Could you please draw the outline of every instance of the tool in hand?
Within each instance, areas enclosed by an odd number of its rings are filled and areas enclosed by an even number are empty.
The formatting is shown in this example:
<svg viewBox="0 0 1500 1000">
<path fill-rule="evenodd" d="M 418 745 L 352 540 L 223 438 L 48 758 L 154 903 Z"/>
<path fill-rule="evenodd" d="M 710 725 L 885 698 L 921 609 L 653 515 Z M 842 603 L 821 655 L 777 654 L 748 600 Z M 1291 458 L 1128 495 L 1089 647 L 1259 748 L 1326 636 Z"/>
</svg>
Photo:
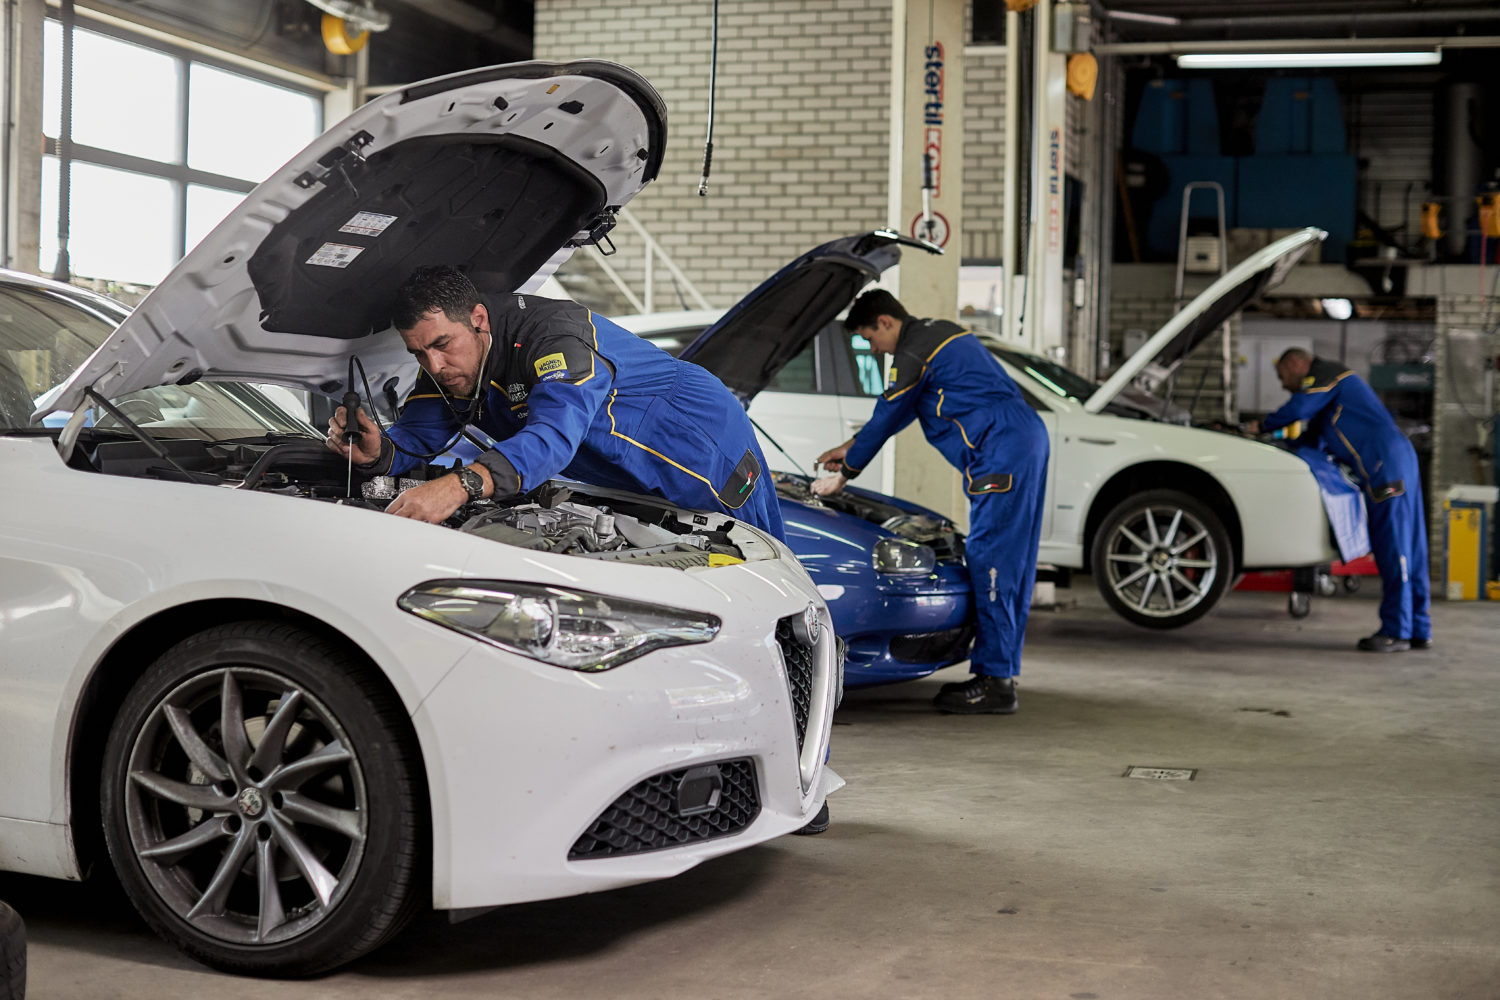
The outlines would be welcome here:
<svg viewBox="0 0 1500 1000">
<path fill-rule="evenodd" d="M 342 398 L 342 404 L 346 414 L 346 421 L 343 439 L 348 448 L 348 467 L 346 489 L 346 495 L 352 498 L 352 467 L 353 443 L 361 437 L 358 421 L 360 405 L 360 397 L 353 387 L 352 370 L 351 377 L 348 383 L 348 387 Z"/>
</svg>

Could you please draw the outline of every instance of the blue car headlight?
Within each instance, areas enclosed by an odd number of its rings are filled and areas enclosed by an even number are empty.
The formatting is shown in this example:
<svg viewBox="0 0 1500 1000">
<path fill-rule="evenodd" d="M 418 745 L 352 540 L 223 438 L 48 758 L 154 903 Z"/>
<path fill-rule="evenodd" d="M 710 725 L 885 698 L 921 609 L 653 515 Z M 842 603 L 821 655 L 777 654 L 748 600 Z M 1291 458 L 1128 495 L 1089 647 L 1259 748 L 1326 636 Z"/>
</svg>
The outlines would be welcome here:
<svg viewBox="0 0 1500 1000">
<path fill-rule="evenodd" d="M 882 539 L 874 545 L 872 562 L 875 570 L 880 573 L 896 575 L 914 575 L 932 573 L 936 565 L 936 555 L 931 547 L 902 538 L 893 537 Z"/>
<path fill-rule="evenodd" d="M 398 599 L 398 606 L 414 615 L 511 652 L 552 665 L 585 672 L 605 671 L 660 648 L 710 642 L 722 626 L 718 618 L 705 614 L 563 588 L 509 582 L 445 580 L 429 582 L 410 589 Z"/>
</svg>

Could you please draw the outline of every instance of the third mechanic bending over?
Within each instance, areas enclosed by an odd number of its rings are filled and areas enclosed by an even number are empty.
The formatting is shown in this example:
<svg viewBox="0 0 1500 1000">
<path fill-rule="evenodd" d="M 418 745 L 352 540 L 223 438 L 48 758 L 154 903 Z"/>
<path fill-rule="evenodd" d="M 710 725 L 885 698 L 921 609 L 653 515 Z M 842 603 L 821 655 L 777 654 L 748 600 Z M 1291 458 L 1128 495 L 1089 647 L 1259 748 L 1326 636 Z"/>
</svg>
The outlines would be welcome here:
<svg viewBox="0 0 1500 1000">
<path fill-rule="evenodd" d="M 1259 429 L 1284 432 L 1284 436 L 1323 450 L 1353 472 L 1361 486 L 1368 517 L 1370 543 L 1382 582 L 1379 631 L 1357 641 L 1358 650 L 1385 653 L 1433 647 L 1429 602 L 1428 549 L 1419 468 L 1415 450 L 1368 383 L 1341 364 L 1318 358 L 1301 348 L 1292 348 L 1281 355 L 1275 366 L 1282 385 L 1292 395 L 1288 402 L 1264 419 Z"/>
<path fill-rule="evenodd" d="M 870 419 L 853 439 L 820 455 L 818 462 L 841 474 L 814 482 L 813 489 L 824 496 L 836 492 L 868 465 L 885 441 L 917 419 L 926 438 L 962 474 L 970 503 L 970 526 L 965 553 L 978 613 L 978 626 L 969 681 L 945 684 L 933 702 L 940 711 L 963 714 L 1010 714 L 1018 705 L 1015 685 L 1035 578 L 1050 444 L 1044 425 L 997 360 L 973 334 L 949 321 L 912 318 L 892 293 L 877 289 L 860 296 L 843 322 L 847 331 L 867 337 L 876 352 L 894 355 L 887 386 Z"/>
</svg>

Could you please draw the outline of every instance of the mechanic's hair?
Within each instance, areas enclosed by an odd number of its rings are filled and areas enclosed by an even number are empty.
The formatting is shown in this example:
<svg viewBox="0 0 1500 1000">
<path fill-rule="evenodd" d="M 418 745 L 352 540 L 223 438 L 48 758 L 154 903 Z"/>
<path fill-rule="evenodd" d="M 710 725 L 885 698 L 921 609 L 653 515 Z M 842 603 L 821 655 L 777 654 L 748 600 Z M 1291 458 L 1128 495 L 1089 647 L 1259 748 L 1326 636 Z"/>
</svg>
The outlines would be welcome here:
<svg viewBox="0 0 1500 1000">
<path fill-rule="evenodd" d="M 392 323 L 398 331 L 410 330 L 431 311 L 440 309 L 449 320 L 468 325 L 474 306 L 480 302 L 479 293 L 467 276 L 451 265 L 431 265 L 416 268 L 397 291 L 392 308 Z"/>
<path fill-rule="evenodd" d="M 909 318 L 909 314 L 896 297 L 886 289 L 874 289 L 860 296 L 850 308 L 843 324 L 846 331 L 852 331 L 862 327 L 873 326 L 880 315 L 887 315 L 900 322 L 904 322 Z"/>
<path fill-rule="evenodd" d="M 1311 362 L 1314 358 L 1309 352 L 1302 348 L 1294 347 L 1283 352 L 1276 361 L 1276 365 L 1279 366 L 1289 361 L 1306 361 Z"/>
</svg>

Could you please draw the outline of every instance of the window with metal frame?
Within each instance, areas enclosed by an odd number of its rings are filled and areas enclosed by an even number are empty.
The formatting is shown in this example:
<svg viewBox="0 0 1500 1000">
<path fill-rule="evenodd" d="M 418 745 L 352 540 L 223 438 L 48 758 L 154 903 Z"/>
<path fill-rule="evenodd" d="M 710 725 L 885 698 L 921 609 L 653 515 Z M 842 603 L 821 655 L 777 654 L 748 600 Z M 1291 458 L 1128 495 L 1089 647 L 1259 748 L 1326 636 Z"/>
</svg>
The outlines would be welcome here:
<svg viewBox="0 0 1500 1000">
<path fill-rule="evenodd" d="M 320 91 L 225 64 L 184 48 L 80 19 L 74 35 L 68 247 L 72 274 L 147 285 L 156 283 L 250 191 L 323 130 Z M 50 17 L 44 27 L 44 134 L 40 266 L 47 271 L 57 259 L 61 164 L 63 65 L 63 26 Z"/>
</svg>

